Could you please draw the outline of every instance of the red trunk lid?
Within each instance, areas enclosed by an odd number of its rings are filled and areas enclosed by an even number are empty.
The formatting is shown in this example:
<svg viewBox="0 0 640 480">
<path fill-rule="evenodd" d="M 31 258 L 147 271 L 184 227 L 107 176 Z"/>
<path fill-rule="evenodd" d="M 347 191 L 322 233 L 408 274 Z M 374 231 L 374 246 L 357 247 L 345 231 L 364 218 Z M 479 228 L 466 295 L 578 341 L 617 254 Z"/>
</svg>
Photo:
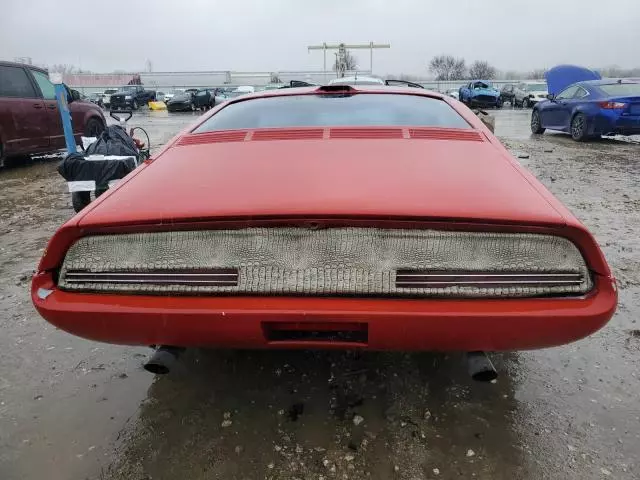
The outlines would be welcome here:
<svg viewBox="0 0 640 480">
<path fill-rule="evenodd" d="M 200 144 L 199 135 L 191 135 L 182 140 L 183 146 L 174 146 L 128 181 L 89 208 L 79 224 L 83 227 L 148 223 L 165 223 L 235 217 L 288 216 L 393 217 L 522 223 L 535 225 L 564 224 L 565 220 L 559 212 L 567 213 L 560 204 L 552 206 L 553 198 L 531 175 L 523 171 L 501 146 L 491 144 L 478 132 L 461 130 L 459 137 L 448 131 L 441 135 L 425 129 L 425 133 L 403 130 L 398 138 L 372 139 L 343 138 L 334 139 L 316 135 L 313 139 L 271 139 L 267 141 L 255 139 L 249 134 Z"/>
</svg>

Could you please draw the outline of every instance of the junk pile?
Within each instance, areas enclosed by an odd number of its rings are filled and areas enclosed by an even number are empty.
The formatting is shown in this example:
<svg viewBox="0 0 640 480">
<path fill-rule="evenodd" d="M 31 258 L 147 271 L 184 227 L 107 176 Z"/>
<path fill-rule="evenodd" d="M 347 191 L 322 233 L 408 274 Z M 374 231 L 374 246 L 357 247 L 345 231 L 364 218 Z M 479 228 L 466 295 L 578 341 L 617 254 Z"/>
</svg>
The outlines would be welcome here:
<svg viewBox="0 0 640 480">
<path fill-rule="evenodd" d="M 144 148 L 145 144 L 133 138 L 133 132 L 137 129 L 147 132 L 140 128 L 133 129 L 128 134 L 126 130 L 126 119 L 123 123 L 119 117 L 114 117 L 121 121 L 121 125 L 108 125 L 97 139 L 83 138 L 83 144 L 87 142 L 84 153 L 73 153 L 64 158 L 58 167 L 58 172 L 67 182 L 74 210 L 78 212 L 88 205 L 91 201 L 91 192 L 95 192 L 95 199 L 118 181 L 123 178 L 149 157 L 149 150 Z M 147 146 L 149 141 L 147 134 Z"/>
</svg>

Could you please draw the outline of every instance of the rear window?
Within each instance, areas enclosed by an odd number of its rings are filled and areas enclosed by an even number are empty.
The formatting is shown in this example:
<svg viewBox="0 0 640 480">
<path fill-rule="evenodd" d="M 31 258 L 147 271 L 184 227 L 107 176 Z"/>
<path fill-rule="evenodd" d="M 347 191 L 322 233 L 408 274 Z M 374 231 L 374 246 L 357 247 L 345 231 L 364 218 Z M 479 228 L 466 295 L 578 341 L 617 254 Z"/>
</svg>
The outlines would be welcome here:
<svg viewBox="0 0 640 480">
<path fill-rule="evenodd" d="M 458 128 L 471 128 L 469 124 L 450 106 L 445 102 L 435 98 L 413 95 L 391 94 L 326 94 L 324 95 L 294 95 L 258 98 L 231 104 L 221 110 L 196 129 L 195 133 L 219 130 L 300 127 L 349 126 L 428 126 Z"/>
<path fill-rule="evenodd" d="M 617 83 L 615 84 L 599 85 L 599 88 L 609 95 L 614 96 L 636 96 L 640 95 L 640 83 Z"/>
</svg>

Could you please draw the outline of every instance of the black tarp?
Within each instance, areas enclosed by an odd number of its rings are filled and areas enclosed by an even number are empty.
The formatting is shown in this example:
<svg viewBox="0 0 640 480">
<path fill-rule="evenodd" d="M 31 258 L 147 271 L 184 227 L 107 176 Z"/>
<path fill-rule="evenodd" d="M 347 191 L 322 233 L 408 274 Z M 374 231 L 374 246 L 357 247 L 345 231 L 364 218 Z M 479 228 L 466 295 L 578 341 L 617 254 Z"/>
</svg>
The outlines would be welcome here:
<svg viewBox="0 0 640 480">
<path fill-rule="evenodd" d="M 101 133 L 96 142 L 92 143 L 86 150 L 86 155 L 92 155 L 96 154 L 101 155 L 131 156 L 138 157 L 138 148 L 133 140 L 121 126 L 117 125 L 106 126 L 104 131 Z"/>
<path fill-rule="evenodd" d="M 108 188 L 108 183 L 113 180 L 117 180 L 122 178 L 136 168 L 136 163 L 135 158 L 95 160 L 86 160 L 82 154 L 75 153 L 69 155 L 59 164 L 58 169 L 59 174 L 68 182 L 77 181 L 95 181 L 97 190 L 102 190 Z"/>
</svg>

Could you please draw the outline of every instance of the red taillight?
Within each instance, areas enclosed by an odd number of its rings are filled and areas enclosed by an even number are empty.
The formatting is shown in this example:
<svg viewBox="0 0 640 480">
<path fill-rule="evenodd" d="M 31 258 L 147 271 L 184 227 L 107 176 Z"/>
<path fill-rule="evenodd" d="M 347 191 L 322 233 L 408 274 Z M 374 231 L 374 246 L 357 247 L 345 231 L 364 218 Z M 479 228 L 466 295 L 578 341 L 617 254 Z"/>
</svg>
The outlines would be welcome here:
<svg viewBox="0 0 640 480">
<path fill-rule="evenodd" d="M 626 103 L 620 102 L 614 102 L 608 101 L 610 102 L 599 102 L 599 106 L 603 109 L 621 109 L 626 107 Z"/>
</svg>

